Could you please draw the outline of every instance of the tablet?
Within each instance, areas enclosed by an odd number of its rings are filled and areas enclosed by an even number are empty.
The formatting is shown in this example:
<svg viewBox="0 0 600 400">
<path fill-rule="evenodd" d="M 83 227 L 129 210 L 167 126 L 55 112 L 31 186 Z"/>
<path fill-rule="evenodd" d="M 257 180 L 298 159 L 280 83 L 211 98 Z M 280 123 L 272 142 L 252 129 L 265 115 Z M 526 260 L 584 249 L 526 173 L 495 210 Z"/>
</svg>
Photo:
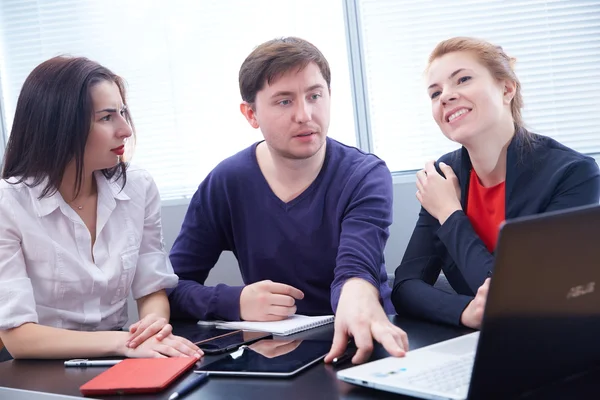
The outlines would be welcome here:
<svg viewBox="0 0 600 400">
<path fill-rule="evenodd" d="M 202 366 L 199 370 L 203 372 L 209 372 L 209 375 L 272 377 L 290 377 L 296 374 L 323 359 L 330 350 L 332 341 L 302 340 L 289 340 L 285 341 L 268 339 L 259 341 L 249 346 L 244 346 L 223 358 L 209 364 Z"/>
</svg>

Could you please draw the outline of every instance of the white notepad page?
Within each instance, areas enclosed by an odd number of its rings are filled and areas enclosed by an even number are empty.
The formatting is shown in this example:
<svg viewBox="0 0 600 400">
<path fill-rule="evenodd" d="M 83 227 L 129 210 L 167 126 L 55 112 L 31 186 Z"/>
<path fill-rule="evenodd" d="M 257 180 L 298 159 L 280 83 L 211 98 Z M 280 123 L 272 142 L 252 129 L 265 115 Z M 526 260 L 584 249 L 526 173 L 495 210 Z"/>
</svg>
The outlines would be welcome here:
<svg viewBox="0 0 600 400">
<path fill-rule="evenodd" d="M 239 321 L 221 322 L 216 325 L 218 328 L 229 329 L 237 329 L 267 332 L 277 335 L 288 335 L 323 325 L 331 323 L 335 320 L 333 315 L 321 316 L 307 316 L 294 314 L 286 319 L 279 321 L 257 322 Z"/>
</svg>

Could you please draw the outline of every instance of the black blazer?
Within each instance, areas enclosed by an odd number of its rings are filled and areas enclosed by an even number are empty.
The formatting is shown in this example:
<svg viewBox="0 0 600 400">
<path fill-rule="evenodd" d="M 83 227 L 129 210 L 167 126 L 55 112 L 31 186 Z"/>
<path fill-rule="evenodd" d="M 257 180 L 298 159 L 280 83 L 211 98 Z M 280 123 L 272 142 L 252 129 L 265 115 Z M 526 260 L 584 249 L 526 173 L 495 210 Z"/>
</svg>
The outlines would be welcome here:
<svg viewBox="0 0 600 400">
<path fill-rule="evenodd" d="M 462 312 L 473 298 L 477 290 L 493 272 L 494 258 L 474 230 L 464 211 L 456 211 L 442 225 L 422 207 L 418 220 L 400 266 L 396 269 L 392 300 L 398 314 L 409 314 L 435 321 L 459 325 Z M 507 150 L 507 168 L 505 186 L 506 220 L 518 217 L 598 203 L 600 199 L 600 174 L 598 166 L 593 158 L 581 154 L 548 137 L 532 134 L 532 140 L 527 140 L 521 131 L 516 133 Z M 460 181 L 462 210 L 466 210 L 466 203 L 470 172 L 472 168 L 468 152 L 463 148 L 443 156 L 438 160 L 452 167 Z M 456 294 L 450 294 L 433 286 L 442 270 Z"/>
</svg>

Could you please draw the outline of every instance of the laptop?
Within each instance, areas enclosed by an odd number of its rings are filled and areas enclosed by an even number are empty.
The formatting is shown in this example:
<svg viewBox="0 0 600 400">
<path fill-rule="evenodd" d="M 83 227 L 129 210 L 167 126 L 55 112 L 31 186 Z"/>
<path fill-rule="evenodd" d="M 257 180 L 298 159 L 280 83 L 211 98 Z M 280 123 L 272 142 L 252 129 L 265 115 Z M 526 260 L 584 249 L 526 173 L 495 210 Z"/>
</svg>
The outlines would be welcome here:
<svg viewBox="0 0 600 400">
<path fill-rule="evenodd" d="M 390 357 L 337 372 L 338 378 L 346 382 L 425 399 L 509 399 L 525 395 L 571 376 L 595 369 L 600 365 L 600 212 L 600 206 L 595 205 L 511 220 L 501 228 L 496 250 L 494 274 L 491 281 L 481 331 L 473 333 L 408 352 L 405 358 Z"/>
</svg>

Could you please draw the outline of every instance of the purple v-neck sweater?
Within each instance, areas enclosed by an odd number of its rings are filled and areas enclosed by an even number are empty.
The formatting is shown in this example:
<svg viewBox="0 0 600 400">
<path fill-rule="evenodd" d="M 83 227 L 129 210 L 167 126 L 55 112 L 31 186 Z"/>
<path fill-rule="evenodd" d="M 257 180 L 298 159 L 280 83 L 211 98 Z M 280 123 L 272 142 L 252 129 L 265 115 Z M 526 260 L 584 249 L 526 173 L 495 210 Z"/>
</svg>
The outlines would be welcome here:
<svg viewBox="0 0 600 400">
<path fill-rule="evenodd" d="M 392 220 L 392 184 L 391 175 L 385 163 L 377 157 L 328 138 L 323 167 L 314 182 L 298 197 L 287 203 L 282 202 L 272 191 L 260 170 L 256 157 L 255 144 L 220 163 L 199 186 L 191 201 L 180 232 L 170 253 L 170 259 L 180 279 L 178 286 L 169 293 L 173 317 L 236 320 L 240 319 L 239 302 L 243 286 L 235 287 L 219 284 L 213 288 L 202 285 L 223 251 L 232 251 L 237 258 L 244 283 L 249 284 L 267 279 L 291 285 L 303 291 L 305 295 L 304 299 L 296 302 L 298 314 L 313 315 L 327 315 L 335 312 L 343 284 L 348 278 L 359 277 L 379 288 L 381 301 L 387 313 L 393 313 L 383 253 Z"/>
</svg>

